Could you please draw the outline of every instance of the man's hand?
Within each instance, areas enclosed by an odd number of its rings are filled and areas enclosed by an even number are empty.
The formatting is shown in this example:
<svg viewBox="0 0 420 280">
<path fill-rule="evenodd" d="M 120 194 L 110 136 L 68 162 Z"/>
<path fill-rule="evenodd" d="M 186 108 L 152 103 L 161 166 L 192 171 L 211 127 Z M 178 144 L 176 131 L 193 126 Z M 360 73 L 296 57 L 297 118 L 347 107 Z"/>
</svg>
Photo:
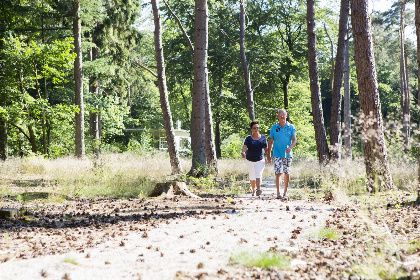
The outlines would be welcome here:
<svg viewBox="0 0 420 280">
<path fill-rule="evenodd" d="M 267 163 L 271 163 L 272 161 L 271 157 L 269 154 L 267 157 Z"/>
</svg>

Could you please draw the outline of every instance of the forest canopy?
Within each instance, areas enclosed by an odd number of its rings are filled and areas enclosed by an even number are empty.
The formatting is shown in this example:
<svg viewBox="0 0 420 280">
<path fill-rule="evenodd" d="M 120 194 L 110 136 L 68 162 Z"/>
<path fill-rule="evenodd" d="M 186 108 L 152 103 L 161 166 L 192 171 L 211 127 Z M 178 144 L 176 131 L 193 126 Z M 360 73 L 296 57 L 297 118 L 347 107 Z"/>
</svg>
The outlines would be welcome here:
<svg viewBox="0 0 420 280">
<path fill-rule="evenodd" d="M 1 7 L 0 30 L 0 148 L 1 157 L 42 154 L 53 158 L 75 154 L 75 115 L 80 109 L 75 103 L 73 3 L 78 1 L 80 8 L 83 73 L 84 123 L 87 154 L 92 154 L 99 146 L 101 151 L 151 150 L 159 144 L 150 131 L 164 128 L 157 79 L 150 73 L 157 70 L 153 34 L 153 17 L 149 1 L 121 0 L 90 0 L 70 1 L 44 0 L 30 1 L 4 0 Z M 260 123 L 262 133 L 268 135 L 269 129 L 276 121 L 277 110 L 285 107 L 288 111 L 289 121 L 294 124 L 298 132 L 298 143 L 293 154 L 298 157 L 316 157 L 317 151 L 312 114 L 308 70 L 306 11 L 306 0 L 245 1 L 245 48 L 253 90 L 255 117 Z M 226 0 L 208 0 L 208 82 L 217 157 L 240 157 L 239 151 L 245 136 L 249 135 L 246 87 L 240 53 L 240 6 L 238 1 Z M 415 42 L 406 36 L 403 44 L 405 57 L 408 105 L 403 105 L 400 56 L 401 50 L 401 17 L 404 16 L 405 27 L 414 27 L 413 12 L 409 4 L 401 14 L 401 2 L 396 2 L 385 12 L 375 11 L 371 13 L 377 79 L 382 113 L 385 121 L 387 143 L 403 143 L 408 155 L 416 156 L 417 147 L 409 144 L 418 138 L 414 129 L 410 130 L 407 141 L 401 115 L 408 115 L 410 128 L 418 123 L 417 95 L 418 91 Z M 194 60 L 185 37 L 190 37 L 194 46 L 194 0 L 167 0 L 159 6 L 162 25 L 162 44 L 165 61 L 167 89 L 173 124 L 184 130 L 191 130 Z M 339 1 L 331 1 L 331 5 L 317 6 L 315 15 L 320 89 L 326 134 L 329 138 L 332 100 L 332 55 L 334 61 L 337 48 L 339 12 Z M 360 108 L 354 57 L 353 36 L 349 35 L 349 85 L 352 128 L 353 157 L 361 155 L 363 151 L 358 120 Z M 98 140 L 92 136 L 92 116 L 98 116 L 96 122 L 100 123 Z M 390 153 L 401 153 L 400 149 L 390 147 Z M 128 129 L 139 129 L 137 133 L 129 132 Z M 185 34 L 180 30 L 179 23 L 184 27 Z"/>
</svg>

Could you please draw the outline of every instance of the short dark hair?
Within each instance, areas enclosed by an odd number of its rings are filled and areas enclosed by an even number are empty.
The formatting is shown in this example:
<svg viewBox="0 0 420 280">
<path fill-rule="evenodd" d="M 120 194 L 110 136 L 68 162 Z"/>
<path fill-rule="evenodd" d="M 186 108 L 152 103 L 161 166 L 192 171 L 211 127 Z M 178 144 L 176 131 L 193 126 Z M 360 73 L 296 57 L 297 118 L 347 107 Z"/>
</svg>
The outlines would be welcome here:
<svg viewBox="0 0 420 280">
<path fill-rule="evenodd" d="M 252 129 L 253 125 L 258 124 L 260 123 L 256 121 L 253 121 L 249 124 L 251 129 Z"/>
</svg>

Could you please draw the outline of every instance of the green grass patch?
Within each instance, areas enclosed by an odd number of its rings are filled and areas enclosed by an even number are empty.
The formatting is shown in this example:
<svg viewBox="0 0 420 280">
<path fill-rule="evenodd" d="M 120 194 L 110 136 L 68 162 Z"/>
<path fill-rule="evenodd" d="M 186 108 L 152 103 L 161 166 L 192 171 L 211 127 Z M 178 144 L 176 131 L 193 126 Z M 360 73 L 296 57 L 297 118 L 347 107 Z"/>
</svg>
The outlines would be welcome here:
<svg viewBox="0 0 420 280">
<path fill-rule="evenodd" d="M 312 233 L 312 237 L 318 239 L 322 239 L 327 238 L 333 240 L 338 240 L 340 237 L 341 236 L 336 230 L 328 228 L 322 228 L 318 230 L 317 230 Z"/>
<path fill-rule="evenodd" d="M 78 265 L 78 262 L 74 259 L 69 257 L 65 257 L 63 260 L 63 262 L 68 263 L 70 263 L 74 265 Z"/>
<path fill-rule="evenodd" d="M 418 238 L 410 242 L 407 246 L 407 252 L 411 253 L 420 252 L 420 238 Z"/>
<path fill-rule="evenodd" d="M 231 256 L 229 262 L 232 264 L 237 264 L 248 267 L 259 267 L 265 269 L 269 268 L 274 267 L 282 269 L 286 269 L 290 268 L 290 260 L 285 256 L 279 254 L 275 252 L 263 252 L 265 253 L 257 252 L 241 252 Z"/>
<path fill-rule="evenodd" d="M 374 262 L 370 263 L 369 263 L 362 266 L 358 266 L 354 267 L 354 271 L 365 279 L 387 279 L 391 280 L 404 279 L 412 279 L 410 278 L 406 278 L 407 274 L 399 269 L 394 267 L 389 266 L 385 266 Z"/>
</svg>

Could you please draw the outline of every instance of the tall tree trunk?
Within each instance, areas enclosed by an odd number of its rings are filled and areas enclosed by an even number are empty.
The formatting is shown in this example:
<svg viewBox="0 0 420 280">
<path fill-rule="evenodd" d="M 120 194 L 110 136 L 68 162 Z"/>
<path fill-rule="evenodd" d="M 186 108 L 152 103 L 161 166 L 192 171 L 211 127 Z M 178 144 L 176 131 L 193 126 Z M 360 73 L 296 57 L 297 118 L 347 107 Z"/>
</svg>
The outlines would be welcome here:
<svg viewBox="0 0 420 280">
<path fill-rule="evenodd" d="M 282 87 L 284 98 L 284 108 L 287 110 L 289 108 L 288 91 L 288 86 L 290 82 L 290 74 L 285 74 L 285 77 L 280 79 L 282 83 Z"/>
<path fill-rule="evenodd" d="M 205 122 L 206 90 L 206 78 L 208 35 L 208 25 L 207 2 L 206 0 L 195 0 L 195 32 L 194 69 L 194 77 L 192 103 L 191 126 L 192 165 L 190 173 L 194 174 L 197 168 L 206 164 L 205 133 Z"/>
<path fill-rule="evenodd" d="M 349 60 L 350 56 L 349 51 L 349 31 L 347 28 L 346 37 L 345 57 L 344 76 L 344 115 L 344 144 L 345 150 L 344 154 L 347 159 L 352 159 L 352 155 L 351 132 L 351 110 L 350 87 L 350 65 Z"/>
<path fill-rule="evenodd" d="M 249 65 L 246 57 L 245 46 L 245 11 L 244 0 L 240 0 L 240 36 L 239 41 L 242 66 L 244 73 L 245 85 L 247 100 L 247 104 L 248 114 L 251 121 L 255 120 L 254 106 L 253 91 L 251 86 L 251 82 L 249 69 Z"/>
<path fill-rule="evenodd" d="M 84 158 L 85 154 L 84 127 L 84 114 L 83 91 L 82 59 L 81 36 L 82 31 L 81 29 L 80 6 L 80 1 L 73 1 L 73 23 L 74 41 L 74 45 L 76 56 L 74 63 L 75 94 L 75 105 L 80 109 L 75 115 L 75 146 L 76 156 L 79 158 Z"/>
<path fill-rule="evenodd" d="M 41 118 L 42 138 L 43 154 L 46 155 L 47 153 L 47 139 L 46 130 L 45 111 L 44 106 L 45 105 L 41 104 L 41 112 L 42 110 Z M 37 66 L 35 63 L 34 67 L 35 71 L 35 89 L 38 97 L 41 101 L 42 98 L 38 81 L 39 79 L 37 73 Z"/>
<path fill-rule="evenodd" d="M 160 96 L 160 100 L 165 126 L 166 137 L 168 146 L 172 171 L 172 174 L 178 174 L 182 172 L 182 168 L 180 162 L 179 156 L 175 141 L 175 137 L 174 130 L 168 97 L 166 82 L 166 76 L 165 72 L 163 51 L 162 42 L 162 37 L 160 17 L 159 10 L 159 0 L 151 0 L 154 18 L 155 31 L 154 34 L 154 41 L 156 57 L 157 69 L 157 74 Z"/>
<path fill-rule="evenodd" d="M 415 25 L 416 29 L 417 45 L 417 66 L 419 70 L 420 68 L 420 0 L 415 0 Z M 418 165 L 419 163 L 418 170 L 418 178 L 417 197 L 417 203 L 420 203 L 420 154 L 419 152 L 419 156 Z M 420 89 L 418 92 L 418 105 L 420 109 Z M 418 85 L 420 85 L 420 75 L 418 75 Z M 419 130 L 420 128 L 420 115 L 419 117 Z M 420 149 L 420 140 L 419 142 L 419 151 Z"/>
<path fill-rule="evenodd" d="M 325 22 L 324 25 L 324 29 L 330 42 L 331 52 L 331 63 L 330 80 L 330 88 L 331 92 L 333 92 L 334 74 L 334 68 L 335 70 L 334 63 L 334 44 L 332 39 L 326 27 Z M 340 15 L 340 20 L 341 18 L 341 13 Z"/>
<path fill-rule="evenodd" d="M 100 119 L 100 115 L 98 112 L 99 108 L 97 104 L 93 112 L 90 112 L 89 119 L 90 135 L 92 140 L 93 148 L 93 152 L 96 158 L 100 157 Z M 100 82 L 98 76 L 92 76 L 89 80 L 89 92 L 99 96 L 100 88 Z M 96 60 L 99 56 L 99 50 L 96 46 L 90 49 L 90 61 Z"/>
<path fill-rule="evenodd" d="M 405 6 L 405 1 L 401 1 L 400 4 L 401 5 L 400 10 L 400 46 L 401 50 L 400 65 L 401 74 L 400 72 L 401 80 L 401 92 L 403 119 L 404 136 L 405 144 L 408 145 L 410 136 L 410 101 L 408 85 L 406 63 L 404 41 L 405 43 L 405 22 L 404 18 Z"/>
<path fill-rule="evenodd" d="M 308 46 L 308 56 L 311 97 L 313 121 L 314 125 L 318 156 L 320 163 L 326 163 L 329 159 L 329 152 L 324 123 L 323 112 L 320 92 L 319 81 L 316 43 L 315 22 L 315 0 L 307 0 L 307 17 L 306 15 L 307 22 Z"/>
<path fill-rule="evenodd" d="M 6 116 L 0 114 L 0 159 L 2 160 L 6 160 L 8 156 L 8 148 L 7 127 L 7 121 Z M 0 93 L 0 106 L 6 105 L 5 104 L 7 95 L 5 96 Z M 1 54 L 4 47 L 4 42 L 2 37 L 0 37 L 0 52 Z M 4 24 L 3 20 L 0 20 L 0 27 Z M 3 70 L 4 69 L 0 70 L 0 75 L 4 76 L 3 75 Z M 0 55 L 0 60 L 2 60 L 4 55 Z"/>
<path fill-rule="evenodd" d="M 346 52 L 346 38 L 348 27 L 349 4 L 349 0 L 341 0 L 341 4 L 339 25 L 339 29 L 337 51 L 335 67 L 334 74 L 334 81 L 332 91 L 331 119 L 330 126 L 330 145 L 331 159 L 338 159 L 340 155 L 341 147 L 341 107 L 342 95 L 341 91 L 342 87 Z"/>
<path fill-rule="evenodd" d="M 215 138 L 216 154 L 217 158 L 221 158 L 221 141 L 220 126 L 220 122 L 219 122 L 216 117 L 215 128 Z"/>
<path fill-rule="evenodd" d="M 368 190 L 373 191 L 385 189 L 389 189 L 394 187 L 388 163 L 387 154 L 387 149 L 385 143 L 381 110 L 373 50 L 370 15 L 368 9 L 368 4 L 367 0 L 351 0 L 351 15 L 354 38 L 355 60 L 359 92 L 360 105 L 363 113 L 364 122 L 363 123 L 363 139 L 364 155 L 366 170 L 368 181 Z"/>
<path fill-rule="evenodd" d="M 38 151 L 37 149 L 36 138 L 33 127 L 32 125 L 28 125 L 29 139 L 29 141 L 31 145 L 31 151 L 36 154 Z"/>
<path fill-rule="evenodd" d="M 6 160 L 8 156 L 8 149 L 7 130 L 7 123 L 6 119 L 1 117 L 1 114 L 0 117 L 0 159 L 2 160 Z"/>
<path fill-rule="evenodd" d="M 218 167 L 214 139 L 213 125 L 212 116 L 210 96 L 208 79 L 208 75 L 207 68 L 206 69 L 206 88 L 205 117 L 205 121 L 206 127 L 205 131 L 206 147 L 206 161 L 207 163 L 216 174 L 218 173 Z"/>
</svg>

